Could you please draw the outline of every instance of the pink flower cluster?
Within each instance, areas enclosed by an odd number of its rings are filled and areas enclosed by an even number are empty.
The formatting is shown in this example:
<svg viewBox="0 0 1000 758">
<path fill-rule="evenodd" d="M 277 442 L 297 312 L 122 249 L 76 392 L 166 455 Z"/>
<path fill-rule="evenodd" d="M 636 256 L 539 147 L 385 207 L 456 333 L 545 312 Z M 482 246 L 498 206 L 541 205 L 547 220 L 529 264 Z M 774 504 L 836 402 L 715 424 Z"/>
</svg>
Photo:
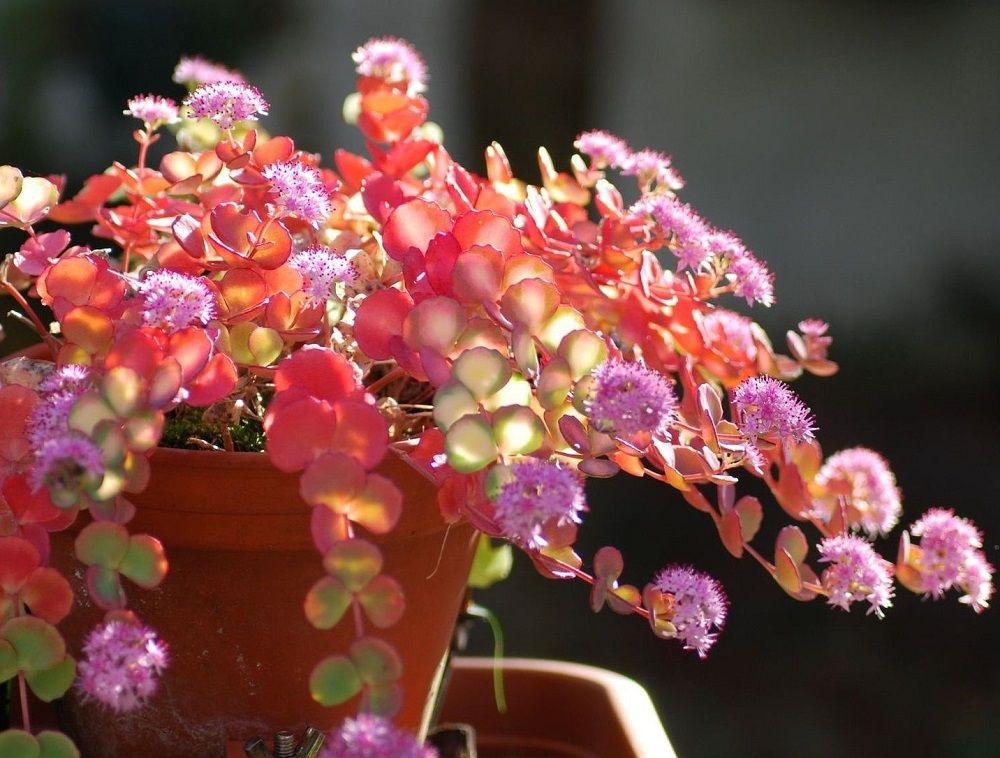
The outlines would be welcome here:
<svg viewBox="0 0 1000 758">
<path fill-rule="evenodd" d="M 322 176 L 318 170 L 298 160 L 268 164 L 262 170 L 262 175 L 271 182 L 271 189 L 277 206 L 286 214 L 292 214 L 311 224 L 320 224 L 328 218 L 333 209 L 330 191 L 324 183 Z"/>
<path fill-rule="evenodd" d="M 254 119 L 259 115 L 267 115 L 270 107 L 258 89 L 252 85 L 235 81 L 219 81 L 199 86 L 185 98 L 184 104 L 190 108 L 196 118 L 207 118 L 213 121 L 222 129 L 230 129 L 236 122 Z"/>
<path fill-rule="evenodd" d="M 373 714 L 361 713 L 357 717 L 345 719 L 341 727 L 329 734 L 319 758 L 435 758 L 438 754 L 434 748 L 422 745 L 414 736 L 393 726 L 389 720 Z"/>
<path fill-rule="evenodd" d="M 303 290 L 308 296 L 311 302 L 324 302 L 329 298 L 332 286 L 337 282 L 352 282 L 358 277 L 358 272 L 352 263 L 329 248 L 321 245 L 313 245 L 292 254 L 288 262 L 290 267 L 299 273 L 303 279 Z"/>
<path fill-rule="evenodd" d="M 985 609 L 993 592 L 992 577 L 995 568 L 987 562 L 982 551 L 982 535 L 972 522 L 956 515 L 950 510 L 933 507 L 910 527 L 911 534 L 922 539 L 919 544 L 920 550 L 919 568 L 923 593 L 939 599 L 945 592 L 954 587 L 961 587 L 966 593 L 959 601 L 969 605 L 978 613 Z"/>
<path fill-rule="evenodd" d="M 587 402 L 587 413 L 593 426 L 599 430 L 625 439 L 634 438 L 644 433 L 663 434 L 676 413 L 677 401 L 672 385 L 666 377 L 640 363 L 611 359 L 598 366 L 592 373 L 594 384 L 592 393 Z"/>
<path fill-rule="evenodd" d="M 568 523 L 580 523 L 580 513 L 586 509 L 582 480 L 574 471 L 553 462 L 536 458 L 525 458 L 509 465 L 510 479 L 502 485 L 494 500 L 495 509 L 494 516 L 505 536 L 531 549 L 538 549 L 548 544 L 542 532 L 546 525 L 560 525 Z"/>
<path fill-rule="evenodd" d="M 727 354 L 734 352 L 752 360 L 756 357 L 757 349 L 753 336 L 751 320 L 734 312 L 721 308 L 717 308 L 708 313 L 702 321 L 702 331 L 709 345 L 726 351 Z"/>
<path fill-rule="evenodd" d="M 636 177 L 641 188 L 645 188 L 655 185 L 674 191 L 681 189 L 684 185 L 684 180 L 673 166 L 670 156 L 651 149 L 633 150 L 624 140 L 609 132 L 601 130 L 593 130 L 579 133 L 573 144 L 582 153 L 589 157 L 591 169 L 613 168 L 620 170 L 623 175 Z"/>
<path fill-rule="evenodd" d="M 172 99 L 149 94 L 151 95 L 137 95 L 127 101 L 127 108 L 123 113 L 134 117 L 150 125 L 170 124 L 176 122 L 179 114 L 177 103 Z"/>
<path fill-rule="evenodd" d="M 193 324 L 207 325 L 216 315 L 215 296 L 202 278 L 167 269 L 159 269 L 149 273 L 135 286 L 142 299 L 141 315 L 144 325 L 159 327 L 171 334 Z"/>
<path fill-rule="evenodd" d="M 238 72 L 199 56 L 182 56 L 173 73 L 172 79 L 175 83 L 197 87 L 201 85 L 222 82 L 231 82 L 244 83 L 244 77 Z"/>
<path fill-rule="evenodd" d="M 113 620 L 98 626 L 89 633 L 83 645 L 84 658 L 78 664 L 79 686 L 84 693 L 120 713 L 130 712 L 142 706 L 156 691 L 159 677 L 168 664 L 167 647 L 150 628 L 138 623 Z"/>
<path fill-rule="evenodd" d="M 734 389 L 731 396 L 731 402 L 737 413 L 737 425 L 742 435 L 755 445 L 759 437 L 776 437 L 784 441 L 803 441 L 813 439 L 814 428 L 811 412 L 785 383 L 768 376 L 757 376 L 745 380 Z"/>
<path fill-rule="evenodd" d="M 895 477 L 884 458 L 874 451 L 863 447 L 856 447 L 843 450 L 829 457 L 816 476 L 816 484 L 828 491 L 829 495 L 818 502 L 820 512 L 816 515 L 828 522 L 839 504 L 839 497 L 846 498 L 850 525 L 862 528 L 871 536 L 888 533 L 898 522 L 902 509 L 900 492 L 897 486 Z"/>
<path fill-rule="evenodd" d="M 408 42 L 392 37 L 382 37 L 369 40 L 351 55 L 356 67 L 356 71 L 359 75 L 381 79 L 390 83 L 406 84 L 408 93 L 412 95 L 426 90 L 427 74 L 426 65 L 419 54 Z"/>
<path fill-rule="evenodd" d="M 662 592 L 671 594 L 674 599 L 673 614 L 670 620 L 676 629 L 678 638 L 683 641 L 685 649 L 696 651 L 701 658 L 705 658 L 718 637 L 712 630 L 721 630 L 725 622 L 728 609 L 728 600 L 720 583 L 709 575 L 687 566 L 675 565 L 664 568 L 654 579 L 654 586 Z"/>
<path fill-rule="evenodd" d="M 868 614 L 873 613 L 880 619 L 884 617 L 883 609 L 891 607 L 894 590 L 892 580 L 892 565 L 879 556 L 868 542 L 857 535 L 844 534 L 825 538 L 818 546 L 821 562 L 830 564 L 823 572 L 820 578 L 824 590 L 828 595 L 828 603 L 847 611 L 854 602 L 865 600 L 870 604 Z"/>
</svg>

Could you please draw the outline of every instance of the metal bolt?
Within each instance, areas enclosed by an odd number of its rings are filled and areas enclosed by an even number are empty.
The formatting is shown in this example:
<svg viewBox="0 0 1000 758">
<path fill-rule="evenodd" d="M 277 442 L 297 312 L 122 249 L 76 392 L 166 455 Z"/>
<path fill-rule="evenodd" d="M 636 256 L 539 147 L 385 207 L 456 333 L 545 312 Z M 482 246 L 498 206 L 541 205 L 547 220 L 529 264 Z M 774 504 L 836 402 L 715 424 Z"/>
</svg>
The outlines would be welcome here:
<svg viewBox="0 0 1000 758">
<path fill-rule="evenodd" d="M 325 741 L 325 734 L 319 730 L 313 727 L 309 727 L 305 732 L 301 746 L 296 754 L 295 758 L 316 758 Z"/>
<path fill-rule="evenodd" d="M 294 734 L 290 731 L 284 730 L 276 733 L 274 740 L 274 758 L 295 758 L 296 747 Z"/>
<path fill-rule="evenodd" d="M 244 745 L 245 754 L 249 758 L 273 758 L 272 754 L 266 746 L 262 738 L 258 736 L 247 741 Z"/>
</svg>

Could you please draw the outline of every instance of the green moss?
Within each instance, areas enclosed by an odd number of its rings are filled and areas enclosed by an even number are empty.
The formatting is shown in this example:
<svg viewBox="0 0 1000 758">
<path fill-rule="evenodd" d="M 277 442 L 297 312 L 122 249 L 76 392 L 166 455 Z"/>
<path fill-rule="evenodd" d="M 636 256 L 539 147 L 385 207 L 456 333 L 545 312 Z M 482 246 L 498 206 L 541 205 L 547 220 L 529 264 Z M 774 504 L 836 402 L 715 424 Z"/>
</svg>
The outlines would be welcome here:
<svg viewBox="0 0 1000 758">
<path fill-rule="evenodd" d="M 191 439 L 197 439 L 219 448 L 224 448 L 224 438 L 218 425 L 205 423 L 203 419 L 203 410 L 182 406 L 168 414 L 160 445 L 164 447 L 188 449 L 198 449 L 203 446 L 192 443 Z M 239 422 L 228 426 L 235 450 L 243 452 L 258 452 L 264 449 L 265 438 L 261 422 L 243 417 Z"/>
</svg>

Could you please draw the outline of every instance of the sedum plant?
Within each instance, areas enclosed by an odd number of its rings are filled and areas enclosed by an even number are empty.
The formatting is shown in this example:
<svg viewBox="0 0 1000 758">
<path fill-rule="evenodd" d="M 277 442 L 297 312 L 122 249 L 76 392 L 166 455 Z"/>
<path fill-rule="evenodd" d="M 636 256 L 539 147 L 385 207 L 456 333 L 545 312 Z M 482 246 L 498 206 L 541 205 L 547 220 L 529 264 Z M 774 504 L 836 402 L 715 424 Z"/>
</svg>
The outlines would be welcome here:
<svg viewBox="0 0 1000 758">
<path fill-rule="evenodd" d="M 259 127 L 270 106 L 240 74 L 200 59 L 182 59 L 173 78 L 190 90 L 182 103 L 150 94 L 130 99 L 124 114 L 138 120 L 136 162 L 114 164 L 66 197 L 61 178 L 24 176 L 13 166 L 0 168 L 0 225 L 24 231 L 23 245 L 4 260 L 0 282 L 51 354 L 51 365 L 20 358 L 4 363 L 0 379 L 0 678 L 49 701 L 72 686 L 122 712 L 155 698 L 156 676 L 169 662 L 168 646 L 128 611 L 127 584 L 150 590 L 168 577 L 168 556 L 154 535 L 130 533 L 131 495 L 147 486 L 151 451 L 161 444 L 225 450 L 265 450 L 272 466 L 298 475 L 324 571 L 304 599 L 304 615 L 317 628 L 354 624 L 354 645 L 316 663 L 310 684 L 314 699 L 332 705 L 358 697 L 361 716 L 331 737 L 330 746 L 383 738 L 400 750 L 403 738 L 386 724 L 401 702 L 398 655 L 377 633 L 400 619 L 406 600 L 371 537 L 391 532 L 406 502 L 396 483 L 377 471 L 385 456 L 401 456 L 436 484 L 442 520 L 464 521 L 525 551 L 543 576 L 588 582 L 592 609 L 638 616 L 658 635 L 705 657 L 726 621 L 727 601 L 720 583 L 692 567 L 673 565 L 638 583 L 625 583 L 622 553 L 610 546 L 581 557 L 574 548 L 578 525 L 586 518 L 585 479 L 625 474 L 658 480 L 712 522 L 727 552 L 754 559 L 789 596 L 882 616 L 892 603 L 894 584 L 935 599 L 954 590 L 975 613 L 986 608 L 993 588 L 977 527 L 947 509 L 933 508 L 903 531 L 894 563 L 880 556 L 872 544 L 901 522 L 901 497 L 889 465 L 877 452 L 859 447 L 823 456 L 811 411 L 788 385 L 801 374 L 833 375 L 827 324 L 810 318 L 786 334 L 787 354 L 778 353 L 763 330 L 739 309 L 774 303 L 773 275 L 734 234 L 714 227 L 677 196 L 684 183 L 669 157 L 600 131 L 580 133 L 568 171 L 557 170 L 545 149 L 539 151 L 540 184 L 515 178 L 499 144 L 489 146 L 482 176 L 453 161 L 428 117 L 425 64 L 403 40 L 373 39 L 353 53 L 359 79 L 344 111 L 365 137 L 367 156 L 338 150 L 332 164 Z M 78 522 L 75 554 L 86 574 L 88 598 L 109 614 L 79 651 L 68 651 L 57 628 L 75 601 L 68 580 L 50 565 L 49 534 Z M 65 736 L 32 730 L 25 705 L 22 729 L 0 733 L 0 746 L 35 745 L 45 756 L 74 754 Z M 765 505 L 738 489 L 755 477 L 774 495 L 768 513 L 787 522 L 771 546 L 756 540 Z M 107 248 L 75 242 L 65 227 L 87 223 Z M 178 145 L 153 165 L 148 149 L 170 133 Z M 615 182 L 632 185 L 628 203 Z"/>
</svg>

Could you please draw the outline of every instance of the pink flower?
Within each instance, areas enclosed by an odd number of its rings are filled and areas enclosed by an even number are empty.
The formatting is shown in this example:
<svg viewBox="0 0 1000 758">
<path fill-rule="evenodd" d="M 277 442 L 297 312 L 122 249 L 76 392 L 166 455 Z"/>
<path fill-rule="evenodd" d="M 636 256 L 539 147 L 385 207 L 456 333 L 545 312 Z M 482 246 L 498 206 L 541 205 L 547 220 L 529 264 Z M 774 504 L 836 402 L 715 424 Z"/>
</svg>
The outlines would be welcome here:
<svg viewBox="0 0 1000 758">
<path fill-rule="evenodd" d="M 784 441 L 803 441 L 812 439 L 814 430 L 811 412 L 785 383 L 768 376 L 757 376 L 745 380 L 732 391 L 731 402 L 737 414 L 736 423 L 744 437 L 755 443 L 760 436 L 776 436 Z"/>
<path fill-rule="evenodd" d="M 42 394 L 41 401 L 33 411 L 28 424 L 28 438 L 34 450 L 39 451 L 52 438 L 64 435 L 68 432 L 68 420 L 69 414 L 78 397 L 91 387 L 91 370 L 86 366 L 71 364 L 56 369 L 39 384 L 39 390 Z"/>
<path fill-rule="evenodd" d="M 378 715 L 363 713 L 353 718 L 346 718 L 339 729 L 329 734 L 319 758 L 436 758 L 437 752 L 434 748 L 424 746 L 412 735 L 394 727 L 390 721 Z"/>
<path fill-rule="evenodd" d="M 980 549 L 982 545 L 982 535 L 972 522 L 956 515 L 949 509 L 932 508 L 910 526 L 912 536 L 920 537 L 920 558 L 917 567 L 920 573 L 923 592 L 937 599 L 954 586 L 961 586 L 967 593 L 960 601 L 971 605 L 976 612 L 980 612 L 986 607 L 993 590 L 991 578 L 994 569 L 986 560 Z"/>
<path fill-rule="evenodd" d="M 706 244 L 713 229 L 695 210 L 672 195 L 663 194 L 647 195 L 635 207 L 640 206 L 651 215 L 669 241 L 669 247 L 678 260 L 678 271 L 687 268 L 696 271 L 710 259 L 712 252 Z"/>
<path fill-rule="evenodd" d="M 169 124 L 178 121 L 178 106 L 173 99 L 151 95 L 137 95 L 127 101 L 127 108 L 123 113 L 134 117 L 149 125 L 156 124 Z"/>
<path fill-rule="evenodd" d="M 579 134 L 573 143 L 576 149 L 590 158 L 592 168 L 599 168 L 609 167 L 616 168 L 622 165 L 632 152 L 624 140 L 608 132 L 599 130 L 593 130 Z"/>
<path fill-rule="evenodd" d="M 734 284 L 734 293 L 739 297 L 743 297 L 748 304 L 759 303 L 767 307 L 773 306 L 774 298 L 773 276 L 764 264 L 742 246 L 733 251 L 729 266 L 728 273 Z"/>
<path fill-rule="evenodd" d="M 559 525 L 580 522 L 580 513 L 586 509 L 583 486 L 579 476 L 572 470 L 553 462 L 536 458 L 525 458 L 511 464 L 508 468 L 511 478 L 502 485 L 494 500 L 495 509 L 494 516 L 505 536 L 529 548 L 541 548 L 547 544 L 542 529 L 549 524 Z"/>
<path fill-rule="evenodd" d="M 185 98 L 184 104 L 190 108 L 196 118 L 208 118 L 215 122 L 221 129 L 230 129 L 236 122 L 253 119 L 258 115 L 267 115 L 270 106 L 256 87 L 241 82 L 229 81 L 220 81 L 201 85 Z"/>
<path fill-rule="evenodd" d="M 820 561 L 829 564 L 820 577 L 823 588 L 828 593 L 828 603 L 847 611 L 854 602 L 865 600 L 870 604 L 868 614 L 873 613 L 880 619 L 884 617 L 883 609 L 891 607 L 894 590 L 892 583 L 892 565 L 877 555 L 869 543 L 857 535 L 842 534 L 826 538 L 817 546 L 821 556 Z"/>
<path fill-rule="evenodd" d="M 670 156 L 658 151 L 644 149 L 632 152 L 622 160 L 620 165 L 622 174 L 628 176 L 635 176 L 642 187 L 655 183 L 673 190 L 681 189 L 684 185 L 684 180 L 673 167 Z"/>
<path fill-rule="evenodd" d="M 29 482 L 34 490 L 47 486 L 55 504 L 67 507 L 76 502 L 80 494 L 95 488 L 101 483 L 105 469 L 101 450 L 88 438 L 72 431 L 47 438 L 36 451 L 36 458 L 29 477 Z"/>
<path fill-rule="evenodd" d="M 179 84 L 193 86 L 223 82 L 233 82 L 244 83 L 244 77 L 238 72 L 199 56 L 182 56 L 174 70 L 172 80 Z"/>
<path fill-rule="evenodd" d="M 152 630 L 141 624 L 114 620 L 99 625 L 89 633 L 83 645 L 84 658 L 78 665 L 79 687 L 87 695 L 108 706 L 118 713 L 126 713 L 142 706 L 156 691 L 159 676 L 168 664 L 167 647 Z"/>
<path fill-rule="evenodd" d="M 210 289 L 201 278 L 166 269 L 160 269 L 149 273 L 137 285 L 136 289 L 143 298 L 141 313 L 144 325 L 162 328 L 169 333 L 178 331 L 194 323 L 205 325 L 216 316 L 215 297 Z"/>
<path fill-rule="evenodd" d="M 696 651 L 701 658 L 705 658 L 718 636 L 711 629 L 721 630 L 726 620 L 728 605 L 728 600 L 720 583 L 712 577 L 689 566 L 673 565 L 662 569 L 653 581 L 656 588 L 674 597 L 673 616 L 669 619 L 676 629 L 678 638 L 684 641 L 684 649 Z"/>
<path fill-rule="evenodd" d="M 329 190 L 323 182 L 322 176 L 318 170 L 298 160 L 268 164 L 262 170 L 261 174 L 271 182 L 276 204 L 287 214 L 292 214 L 311 224 L 318 224 L 324 222 L 332 212 L 333 206 Z"/>
<path fill-rule="evenodd" d="M 407 84 L 407 92 L 412 95 L 426 90 L 427 72 L 425 63 L 413 47 L 407 41 L 393 37 L 371 38 L 351 55 L 359 75 L 382 79 L 391 84 Z"/>
<path fill-rule="evenodd" d="M 672 385 L 666 377 L 641 363 L 610 359 L 599 365 L 592 373 L 594 381 L 593 392 L 588 400 L 587 413 L 593 426 L 597 429 L 626 439 L 630 439 L 647 434 L 663 434 L 676 413 L 677 401 Z"/>
<path fill-rule="evenodd" d="M 324 302 L 329 298 L 331 289 L 335 282 L 352 282 L 358 277 L 358 272 L 352 263 L 329 248 L 319 245 L 312 245 L 292 255 L 289 259 L 289 265 L 303 277 L 303 290 L 313 302 Z"/>
<path fill-rule="evenodd" d="M 900 492 L 897 486 L 895 477 L 884 458 L 872 450 L 862 447 L 856 447 L 841 451 L 828 458 L 816 477 L 816 484 L 828 491 L 830 495 L 820 507 L 824 509 L 819 515 L 827 521 L 831 518 L 839 496 L 847 497 L 848 519 L 852 526 L 859 526 L 872 536 L 888 533 L 897 523 L 902 510 Z"/>
<path fill-rule="evenodd" d="M 755 359 L 757 351 L 757 346 L 753 336 L 751 320 L 734 312 L 719 307 L 706 314 L 702 321 L 702 331 L 709 346 L 715 347 L 728 355 L 740 355 L 751 361 Z"/>
</svg>

